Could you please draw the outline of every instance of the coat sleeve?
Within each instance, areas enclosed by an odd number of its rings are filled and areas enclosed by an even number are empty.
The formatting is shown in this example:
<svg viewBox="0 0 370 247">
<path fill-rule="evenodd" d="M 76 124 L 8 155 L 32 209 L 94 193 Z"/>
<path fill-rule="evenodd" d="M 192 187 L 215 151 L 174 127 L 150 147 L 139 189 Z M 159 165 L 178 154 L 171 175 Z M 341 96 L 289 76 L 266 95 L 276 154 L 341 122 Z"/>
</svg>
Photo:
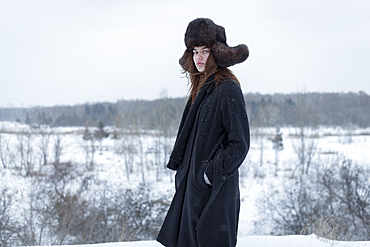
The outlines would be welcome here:
<svg viewBox="0 0 370 247">
<path fill-rule="evenodd" d="M 236 172 L 244 160 L 250 147 L 250 135 L 248 119 L 245 106 L 244 98 L 241 90 L 238 84 L 233 81 L 227 81 L 222 89 L 222 94 L 220 95 L 221 105 L 221 122 L 225 129 L 226 133 L 226 139 L 221 147 L 217 152 L 213 160 L 210 161 L 206 169 L 206 173 L 210 180 L 213 181 L 213 174 L 212 170 L 214 165 L 219 165 L 222 172 L 222 179 L 225 180 Z"/>
<path fill-rule="evenodd" d="M 179 127 L 176 138 L 175 142 L 176 144 L 178 140 L 182 129 L 183 129 L 185 122 L 186 119 L 189 112 L 189 111 L 191 104 L 191 99 L 189 99 L 186 104 Z M 179 166 L 178 162 L 175 161 L 170 158 L 168 162 L 166 167 L 173 170 L 177 170 L 178 166 Z M 171 156 L 174 151 L 173 149 L 171 154 Z"/>
</svg>

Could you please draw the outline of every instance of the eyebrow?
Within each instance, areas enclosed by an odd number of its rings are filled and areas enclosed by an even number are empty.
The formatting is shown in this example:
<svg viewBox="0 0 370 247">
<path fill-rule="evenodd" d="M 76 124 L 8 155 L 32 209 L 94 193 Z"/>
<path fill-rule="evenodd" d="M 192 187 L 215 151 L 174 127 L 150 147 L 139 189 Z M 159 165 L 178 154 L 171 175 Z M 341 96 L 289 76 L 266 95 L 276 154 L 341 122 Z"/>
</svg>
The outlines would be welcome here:
<svg viewBox="0 0 370 247">
<path fill-rule="evenodd" d="M 199 49 L 201 50 L 205 50 L 206 49 L 210 50 L 210 48 L 206 47 Z M 194 48 L 193 51 L 196 50 L 198 50 Z"/>
</svg>

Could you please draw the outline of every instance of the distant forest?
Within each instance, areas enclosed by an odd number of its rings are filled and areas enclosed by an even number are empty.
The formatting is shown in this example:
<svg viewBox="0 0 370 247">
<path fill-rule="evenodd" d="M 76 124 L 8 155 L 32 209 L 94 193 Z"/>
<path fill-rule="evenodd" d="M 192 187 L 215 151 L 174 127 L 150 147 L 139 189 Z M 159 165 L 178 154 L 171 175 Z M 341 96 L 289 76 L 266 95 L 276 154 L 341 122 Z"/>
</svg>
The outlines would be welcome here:
<svg viewBox="0 0 370 247">
<path fill-rule="evenodd" d="M 164 128 L 172 133 L 176 132 L 187 98 L 163 98 L 151 101 L 145 100 L 121 100 L 114 103 L 89 103 L 71 106 L 36 107 L 30 108 L 0 108 L 0 121 L 15 121 L 34 126 L 47 125 L 54 127 L 61 126 L 98 126 L 100 122 L 107 126 L 115 126 L 121 128 L 134 128 L 151 130 Z M 251 127 L 304 126 L 314 127 L 320 125 L 339 126 L 346 127 L 350 126 L 365 127 L 370 127 L 370 95 L 361 91 L 357 93 L 310 93 L 276 94 L 271 95 L 267 94 L 249 93 L 244 95 L 248 115 Z"/>
</svg>

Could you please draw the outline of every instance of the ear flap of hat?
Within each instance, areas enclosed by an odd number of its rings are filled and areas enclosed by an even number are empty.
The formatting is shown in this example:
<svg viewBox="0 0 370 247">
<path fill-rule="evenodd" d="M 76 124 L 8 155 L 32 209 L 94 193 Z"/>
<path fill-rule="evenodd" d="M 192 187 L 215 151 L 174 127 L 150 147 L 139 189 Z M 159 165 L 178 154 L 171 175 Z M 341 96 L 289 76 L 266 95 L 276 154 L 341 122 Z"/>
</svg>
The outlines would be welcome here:
<svg viewBox="0 0 370 247">
<path fill-rule="evenodd" d="M 193 54 L 193 52 L 189 50 L 185 50 L 184 54 L 183 55 L 179 60 L 179 63 L 184 70 L 185 70 L 184 65 L 185 67 L 185 63 L 189 60 L 189 56 L 192 56 Z"/>
<path fill-rule="evenodd" d="M 244 62 L 248 57 L 249 55 L 249 51 L 247 46 L 243 44 L 239 45 L 235 47 L 230 47 L 226 44 L 221 42 L 216 42 L 212 45 L 211 49 L 216 61 L 220 67 L 227 67 L 232 66 L 236 64 Z"/>
</svg>

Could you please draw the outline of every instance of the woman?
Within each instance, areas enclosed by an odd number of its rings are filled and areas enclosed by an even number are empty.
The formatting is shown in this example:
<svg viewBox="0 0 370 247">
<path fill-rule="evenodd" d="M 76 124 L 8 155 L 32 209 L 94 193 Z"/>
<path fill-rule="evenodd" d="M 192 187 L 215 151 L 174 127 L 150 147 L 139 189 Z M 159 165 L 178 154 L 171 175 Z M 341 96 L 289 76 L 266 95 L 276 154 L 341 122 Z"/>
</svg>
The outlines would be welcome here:
<svg viewBox="0 0 370 247">
<path fill-rule="evenodd" d="M 185 36 L 185 44 L 187 49 L 179 62 L 191 82 L 189 99 L 184 111 L 174 147 L 167 167 L 176 171 L 175 182 L 176 192 L 157 239 L 163 245 L 169 247 L 224 247 L 236 245 L 240 202 L 238 169 L 244 160 L 249 149 L 250 140 L 248 121 L 242 92 L 238 80 L 227 67 L 240 63 L 246 60 L 249 54 L 247 46 L 228 47 L 224 28 L 215 24 L 212 20 L 204 18 L 198 18 L 189 23 Z"/>
</svg>

